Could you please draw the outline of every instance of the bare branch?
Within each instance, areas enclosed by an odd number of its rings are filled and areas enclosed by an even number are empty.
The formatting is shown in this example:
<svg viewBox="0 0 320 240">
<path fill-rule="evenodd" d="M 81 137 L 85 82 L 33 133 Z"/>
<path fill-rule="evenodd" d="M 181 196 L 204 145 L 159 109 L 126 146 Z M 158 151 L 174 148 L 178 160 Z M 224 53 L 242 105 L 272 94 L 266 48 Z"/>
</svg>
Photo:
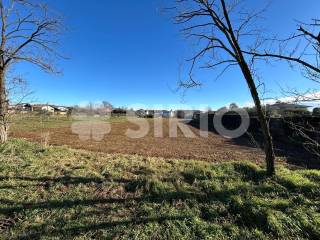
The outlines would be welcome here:
<svg viewBox="0 0 320 240">
<path fill-rule="evenodd" d="M 8 1 L 0 0 L 0 25 L 1 29 L 0 34 L 0 108 L 0 144 L 7 140 L 8 124 L 7 118 L 8 114 L 8 96 L 13 90 L 12 86 L 17 87 L 17 83 L 14 79 L 12 83 L 8 82 L 9 78 L 8 73 L 15 64 L 21 62 L 28 62 L 48 72 L 55 73 L 59 73 L 54 66 L 54 60 L 62 56 L 56 52 L 56 48 L 59 42 L 59 36 L 61 32 L 61 21 L 57 16 L 53 16 L 48 10 L 47 6 L 36 1 L 28 0 L 12 0 Z"/>
<path fill-rule="evenodd" d="M 248 86 L 252 97 L 257 109 L 258 115 L 265 141 L 265 149 L 268 174 L 273 175 L 275 171 L 274 166 L 274 160 L 275 158 L 270 131 L 260 100 L 257 86 L 255 82 L 254 65 L 249 63 L 244 56 L 244 51 L 249 51 L 240 45 L 240 38 L 244 36 L 249 36 L 255 39 L 257 35 L 257 31 L 247 28 L 259 15 L 259 13 L 247 15 L 240 24 L 239 28 L 234 28 L 233 22 L 229 16 L 237 11 L 238 1 L 229 2 L 227 5 L 225 0 L 177 0 L 178 6 L 182 6 L 181 10 L 175 18 L 176 23 L 187 26 L 183 27 L 182 32 L 186 34 L 187 38 L 194 38 L 198 40 L 199 51 L 189 60 L 191 63 L 188 80 L 184 82 L 180 82 L 180 86 L 185 88 L 196 87 L 200 85 L 199 81 L 195 81 L 192 74 L 197 64 L 201 68 L 214 69 L 219 67 L 223 67 L 222 72 L 220 72 L 219 77 L 232 66 L 237 66 L 239 67 Z M 255 41 L 255 45 L 260 46 L 259 41 Z M 180 9 L 177 6 L 175 10 Z"/>
<path fill-rule="evenodd" d="M 265 52 L 266 53 L 260 53 L 252 51 L 241 51 L 245 54 L 251 55 L 255 58 L 256 57 L 268 57 L 285 60 L 298 63 L 316 72 L 320 73 L 320 69 L 305 61 L 295 57 L 287 56 L 278 54 L 274 54 Z"/>
</svg>

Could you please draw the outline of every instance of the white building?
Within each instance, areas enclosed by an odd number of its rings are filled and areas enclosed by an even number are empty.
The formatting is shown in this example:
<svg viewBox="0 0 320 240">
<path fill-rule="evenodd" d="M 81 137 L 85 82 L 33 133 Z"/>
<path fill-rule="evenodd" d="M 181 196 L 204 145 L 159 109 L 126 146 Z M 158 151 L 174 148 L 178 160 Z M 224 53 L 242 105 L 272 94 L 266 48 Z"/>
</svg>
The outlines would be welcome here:
<svg viewBox="0 0 320 240">
<path fill-rule="evenodd" d="M 33 108 L 34 111 L 38 111 L 42 112 L 53 113 L 55 112 L 55 108 L 53 106 L 45 104 L 37 104 L 39 105 L 34 105 Z"/>
</svg>

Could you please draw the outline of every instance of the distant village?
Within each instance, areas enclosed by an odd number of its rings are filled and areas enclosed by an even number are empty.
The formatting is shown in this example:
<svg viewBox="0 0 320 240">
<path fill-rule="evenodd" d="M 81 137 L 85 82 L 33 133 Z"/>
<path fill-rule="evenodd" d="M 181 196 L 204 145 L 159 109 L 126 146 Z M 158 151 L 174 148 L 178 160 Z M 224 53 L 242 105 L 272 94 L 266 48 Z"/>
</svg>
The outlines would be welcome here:
<svg viewBox="0 0 320 240">
<path fill-rule="evenodd" d="M 45 104 L 38 104 L 22 103 L 18 103 L 20 104 L 10 105 L 9 104 L 8 111 L 10 113 L 19 113 L 23 114 L 35 112 L 36 113 L 44 113 L 62 115 L 67 115 L 71 113 L 73 108 L 72 107 L 60 106 Z"/>
<path fill-rule="evenodd" d="M 8 109 L 9 113 L 19 113 L 23 114 L 32 113 L 40 113 L 54 115 L 68 115 L 80 113 L 91 113 L 99 115 L 124 116 L 128 113 L 128 109 L 124 108 L 114 108 L 110 105 L 99 108 L 89 107 L 91 106 L 83 107 L 75 106 L 71 107 L 48 104 L 40 104 L 22 103 L 18 103 L 20 104 L 10 105 Z M 130 110 L 131 112 L 133 111 L 137 117 L 144 118 L 160 118 L 158 117 L 167 118 L 194 119 L 199 119 L 200 115 L 203 113 L 215 114 L 215 111 L 206 110 L 208 111 L 195 110 L 160 110 L 140 109 L 138 110 Z M 292 115 L 313 115 L 320 116 L 320 109 L 318 108 L 313 109 L 313 113 L 309 111 L 310 106 L 287 103 L 279 102 L 274 103 L 276 104 L 270 104 L 266 105 L 266 110 L 269 116 L 274 117 L 278 117 Z M 250 116 L 254 116 L 255 112 L 254 108 L 245 108 L 248 112 Z M 229 110 L 231 111 L 237 108 L 236 104 L 230 104 Z"/>
<path fill-rule="evenodd" d="M 104 115 L 108 114 L 114 116 L 125 116 L 129 109 L 121 108 L 106 107 L 98 108 L 83 107 L 75 106 L 71 107 L 65 106 L 60 106 L 48 104 L 36 104 L 24 103 L 20 103 L 15 105 L 10 105 L 8 111 L 13 114 L 41 113 L 45 114 L 58 115 L 68 115 L 80 113 L 91 113 L 99 115 Z M 168 118 L 193 118 L 194 114 L 199 114 L 202 112 L 199 110 L 148 110 L 141 109 L 134 111 L 134 112 L 137 117 L 146 118 L 155 118 L 159 117 Z"/>
</svg>

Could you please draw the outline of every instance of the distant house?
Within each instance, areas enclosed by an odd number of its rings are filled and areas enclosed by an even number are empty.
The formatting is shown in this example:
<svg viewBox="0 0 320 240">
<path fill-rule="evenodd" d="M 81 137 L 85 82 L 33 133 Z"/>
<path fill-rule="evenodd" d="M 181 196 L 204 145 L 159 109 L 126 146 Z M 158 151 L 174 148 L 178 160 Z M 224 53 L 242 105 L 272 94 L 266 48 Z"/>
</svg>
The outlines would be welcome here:
<svg viewBox="0 0 320 240">
<path fill-rule="evenodd" d="M 136 111 L 135 114 L 137 117 L 144 118 L 145 116 L 145 110 L 144 109 L 140 109 Z"/>
<path fill-rule="evenodd" d="M 170 118 L 175 118 L 176 116 L 176 111 L 172 110 L 170 110 L 169 113 L 170 114 Z"/>
<path fill-rule="evenodd" d="M 21 103 L 14 105 L 10 105 L 8 108 L 9 113 L 28 113 L 33 111 L 33 106 L 31 104 L 27 103 Z"/>
<path fill-rule="evenodd" d="M 164 110 L 162 112 L 162 117 L 165 118 L 170 118 L 170 111 Z"/>
<path fill-rule="evenodd" d="M 33 105 L 33 111 L 38 112 L 42 112 L 54 114 L 55 110 L 55 107 L 47 104 L 35 104 L 37 105 Z"/>
<path fill-rule="evenodd" d="M 193 119 L 195 114 L 198 113 L 200 114 L 200 111 L 198 110 L 177 110 L 176 113 L 176 117 L 180 119 Z"/>
<path fill-rule="evenodd" d="M 57 106 L 45 104 L 38 104 L 32 105 L 28 103 L 21 103 L 14 105 L 10 105 L 8 108 L 9 113 L 21 113 L 38 112 L 54 114 L 63 115 L 67 115 L 72 109 L 68 107 L 62 106 Z"/>
<path fill-rule="evenodd" d="M 157 118 L 170 118 L 170 111 L 166 110 L 155 110 L 154 113 L 154 117 Z"/>
<path fill-rule="evenodd" d="M 145 110 L 145 117 L 147 118 L 151 118 L 155 117 L 155 111 L 153 110 Z"/>
<path fill-rule="evenodd" d="M 58 115 L 67 115 L 70 110 L 68 107 L 60 106 L 53 106 L 54 110 L 54 113 Z"/>
<path fill-rule="evenodd" d="M 311 106 L 302 105 L 290 103 L 277 102 L 277 103 L 271 105 L 267 105 L 266 108 L 267 111 L 273 116 L 278 116 L 278 115 L 282 116 L 295 114 L 304 115 L 310 115 L 310 113 L 307 109 Z"/>
<path fill-rule="evenodd" d="M 170 111 L 166 110 L 148 110 L 140 109 L 135 112 L 136 116 L 143 118 L 170 118 Z"/>
<path fill-rule="evenodd" d="M 153 117 L 156 118 L 162 118 L 163 112 L 162 110 L 154 110 L 154 112 Z"/>
</svg>

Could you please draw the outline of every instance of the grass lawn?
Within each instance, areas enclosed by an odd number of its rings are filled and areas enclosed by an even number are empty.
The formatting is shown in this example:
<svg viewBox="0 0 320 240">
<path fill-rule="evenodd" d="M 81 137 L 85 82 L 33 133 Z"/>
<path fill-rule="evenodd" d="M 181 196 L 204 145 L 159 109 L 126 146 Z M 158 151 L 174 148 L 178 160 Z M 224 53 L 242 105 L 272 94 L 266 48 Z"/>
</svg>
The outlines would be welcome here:
<svg viewBox="0 0 320 240">
<path fill-rule="evenodd" d="M 320 239 L 320 171 L 312 170 L 291 170 L 279 165 L 277 177 L 267 179 L 262 168 L 249 162 L 213 163 L 199 161 L 171 160 L 161 158 L 114 154 L 96 153 L 59 147 L 44 147 L 39 144 L 18 140 L 12 140 L 0 148 L 0 239 L 189 239 Z"/>
</svg>

